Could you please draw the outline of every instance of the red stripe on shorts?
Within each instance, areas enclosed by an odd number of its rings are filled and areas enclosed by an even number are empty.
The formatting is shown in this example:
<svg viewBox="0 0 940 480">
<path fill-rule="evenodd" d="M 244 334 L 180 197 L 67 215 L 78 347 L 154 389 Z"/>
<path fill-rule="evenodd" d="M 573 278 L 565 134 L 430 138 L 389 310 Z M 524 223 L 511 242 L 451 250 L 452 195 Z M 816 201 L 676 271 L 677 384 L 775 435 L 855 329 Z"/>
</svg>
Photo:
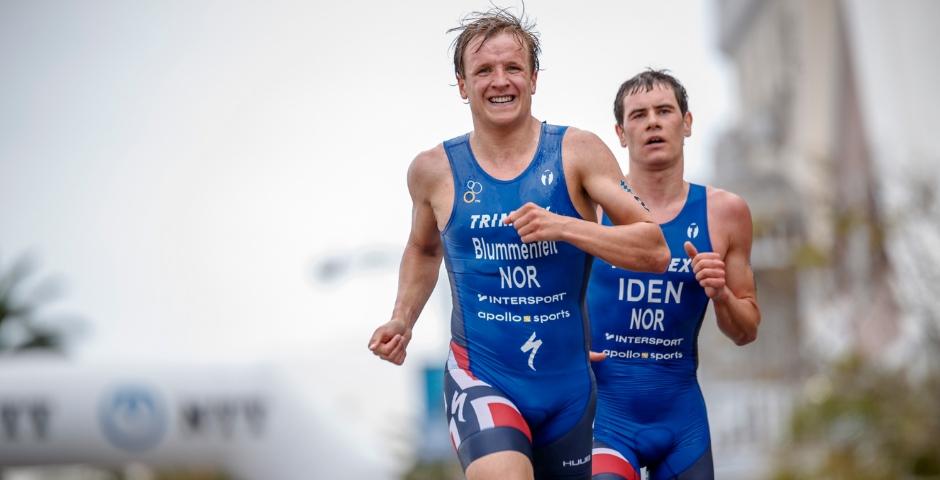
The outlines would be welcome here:
<svg viewBox="0 0 940 480">
<path fill-rule="evenodd" d="M 478 380 L 477 379 L 470 369 L 469 366 L 469 361 L 468 352 L 466 348 L 461 346 L 457 344 L 453 341 L 451 341 L 450 346 L 454 354 L 454 357 L 460 369 L 465 370 L 474 380 Z"/>
<path fill-rule="evenodd" d="M 602 453 L 595 453 L 592 457 L 592 475 L 607 474 L 612 474 L 621 476 L 629 480 L 641 480 L 636 471 L 628 461 L 614 455 Z"/>
<path fill-rule="evenodd" d="M 488 405 L 493 419 L 494 426 L 499 427 L 512 427 L 524 433 L 531 443 L 532 437 L 529 427 L 518 411 L 511 406 L 501 403 L 492 403 Z"/>
</svg>

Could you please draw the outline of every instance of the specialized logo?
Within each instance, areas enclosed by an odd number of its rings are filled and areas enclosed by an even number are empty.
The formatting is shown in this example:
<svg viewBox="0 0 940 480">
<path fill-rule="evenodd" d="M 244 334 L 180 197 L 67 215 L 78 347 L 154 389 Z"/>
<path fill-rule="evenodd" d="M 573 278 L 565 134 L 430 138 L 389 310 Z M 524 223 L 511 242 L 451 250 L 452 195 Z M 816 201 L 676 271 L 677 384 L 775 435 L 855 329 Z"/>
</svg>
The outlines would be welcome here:
<svg viewBox="0 0 940 480">
<path fill-rule="evenodd" d="M 690 239 L 696 239 L 699 234 L 699 226 L 694 222 L 688 226 L 687 231 L 687 237 Z"/>
<path fill-rule="evenodd" d="M 455 391 L 452 399 L 451 404 L 450 413 L 452 417 L 456 415 L 457 420 L 460 422 L 465 422 L 464 411 L 464 407 L 467 397 L 467 393 L 463 392 Z"/>
<path fill-rule="evenodd" d="M 467 191 L 463 195 L 463 201 L 468 204 L 473 203 L 479 203 L 480 201 L 477 197 L 482 191 L 482 184 L 473 180 L 468 180 L 467 184 Z"/>
<path fill-rule="evenodd" d="M 145 451 L 157 445 L 163 438 L 167 430 L 168 418 L 166 408 L 156 392 L 146 387 L 134 385 L 125 385 L 115 389 L 103 397 L 99 406 L 99 422 L 105 437 L 116 447 L 133 452 Z"/>
<path fill-rule="evenodd" d="M 529 339 L 525 343 L 520 350 L 524 353 L 531 351 L 528 360 L 528 366 L 534 371 L 537 369 L 534 366 L 534 359 L 538 351 L 542 344 L 542 339 L 536 339 L 536 334 L 537 333 L 533 332 Z"/>
<path fill-rule="evenodd" d="M 553 183 L 554 177 L 553 171 L 549 170 L 544 170 L 541 176 L 541 182 L 543 186 L 549 186 Z"/>
</svg>

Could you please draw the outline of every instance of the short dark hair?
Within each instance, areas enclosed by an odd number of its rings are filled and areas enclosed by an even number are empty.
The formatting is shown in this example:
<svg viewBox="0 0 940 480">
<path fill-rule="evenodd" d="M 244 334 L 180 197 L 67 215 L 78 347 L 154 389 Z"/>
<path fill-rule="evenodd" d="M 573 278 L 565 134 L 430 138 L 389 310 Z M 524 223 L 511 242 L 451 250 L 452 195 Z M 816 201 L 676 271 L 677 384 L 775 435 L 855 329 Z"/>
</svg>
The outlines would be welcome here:
<svg viewBox="0 0 940 480">
<path fill-rule="evenodd" d="M 539 56 L 541 51 L 538 32 L 534 30 L 535 24 L 526 17 L 524 11 L 518 16 L 510 13 L 507 8 L 494 7 L 484 12 L 473 12 L 465 16 L 461 21 L 459 26 L 449 29 L 446 33 L 460 32 L 459 36 L 453 41 L 455 75 L 464 77 L 464 54 L 471 41 L 482 36 L 483 42 L 503 32 L 513 35 L 523 48 L 528 50 L 530 65 L 535 73 L 539 70 Z"/>
<path fill-rule="evenodd" d="M 622 125 L 624 116 L 624 109 L 623 102 L 625 97 L 642 91 L 649 92 L 656 86 L 670 87 L 673 91 L 681 113 L 683 117 L 688 110 L 688 98 L 686 90 L 680 82 L 666 70 L 656 70 L 649 68 L 624 82 L 620 87 L 617 93 L 614 103 L 614 115 L 618 125 Z"/>
</svg>

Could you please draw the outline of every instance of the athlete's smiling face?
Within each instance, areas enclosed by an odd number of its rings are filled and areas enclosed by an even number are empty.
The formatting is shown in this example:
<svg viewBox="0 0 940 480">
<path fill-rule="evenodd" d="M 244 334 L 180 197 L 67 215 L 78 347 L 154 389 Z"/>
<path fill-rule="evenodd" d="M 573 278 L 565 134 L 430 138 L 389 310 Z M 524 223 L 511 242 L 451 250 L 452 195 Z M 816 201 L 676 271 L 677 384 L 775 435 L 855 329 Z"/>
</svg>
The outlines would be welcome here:
<svg viewBox="0 0 940 480">
<path fill-rule="evenodd" d="M 616 125 L 616 130 L 622 146 L 628 148 L 631 160 L 640 162 L 649 166 L 661 165 L 666 166 L 682 156 L 684 138 L 691 135 L 692 116 L 689 111 L 682 115 L 675 94 L 670 86 L 657 84 L 649 91 L 641 90 L 625 96 L 623 100 L 624 116 L 622 125 Z"/>
<path fill-rule="evenodd" d="M 464 73 L 457 77 L 461 97 L 469 102 L 475 122 L 480 121 L 495 126 L 504 126 L 527 119 L 531 114 L 531 96 L 535 93 L 537 74 L 529 63 L 528 52 L 519 39 L 508 33 L 500 33 L 485 41 L 482 36 L 470 41 L 464 53 Z"/>
</svg>

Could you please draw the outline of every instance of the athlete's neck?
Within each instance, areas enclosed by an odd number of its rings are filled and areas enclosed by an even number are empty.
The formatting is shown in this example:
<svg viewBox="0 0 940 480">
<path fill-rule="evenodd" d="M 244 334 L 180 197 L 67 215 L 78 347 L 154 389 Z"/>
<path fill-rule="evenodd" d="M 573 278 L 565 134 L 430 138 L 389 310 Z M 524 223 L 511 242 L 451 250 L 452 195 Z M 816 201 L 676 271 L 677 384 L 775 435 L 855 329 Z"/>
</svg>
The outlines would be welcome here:
<svg viewBox="0 0 940 480">
<path fill-rule="evenodd" d="M 648 168 L 631 161 L 627 181 L 630 186 L 650 209 L 655 220 L 659 223 L 664 223 L 678 214 L 685 202 L 688 191 L 688 186 L 683 177 L 683 158 L 679 157 L 678 161 L 670 162 L 669 166 L 662 168 Z"/>
<path fill-rule="evenodd" d="M 488 128 L 475 122 L 474 129 L 470 136 L 470 145 L 479 164 L 489 173 L 497 178 L 512 178 L 519 174 L 529 163 L 535 155 L 541 130 L 541 124 L 536 118 L 529 116 L 517 126 L 497 128 Z"/>
</svg>

